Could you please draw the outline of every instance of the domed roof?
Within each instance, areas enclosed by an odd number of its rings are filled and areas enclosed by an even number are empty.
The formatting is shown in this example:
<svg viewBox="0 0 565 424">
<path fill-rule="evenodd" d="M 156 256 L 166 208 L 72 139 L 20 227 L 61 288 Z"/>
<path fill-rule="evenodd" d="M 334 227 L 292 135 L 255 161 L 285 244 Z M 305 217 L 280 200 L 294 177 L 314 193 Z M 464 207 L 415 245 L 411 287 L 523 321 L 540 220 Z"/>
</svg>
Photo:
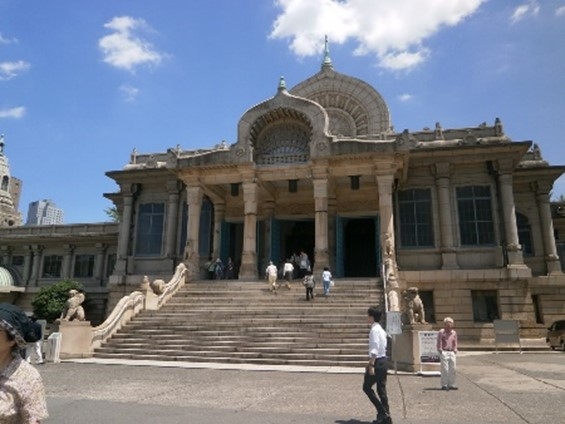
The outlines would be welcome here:
<svg viewBox="0 0 565 424">
<path fill-rule="evenodd" d="M 14 276 L 10 270 L 4 267 L 0 267 L 0 287 L 3 287 L 16 286 L 16 280 Z"/>
<path fill-rule="evenodd" d="M 382 96 L 369 84 L 357 78 L 336 72 L 329 57 L 329 51 L 326 39 L 326 47 L 324 60 L 320 72 L 300 83 L 290 90 L 291 94 L 312 100 L 321 105 L 329 115 L 330 123 L 329 132 L 336 136 L 355 137 L 380 134 L 391 132 L 391 119 L 389 109 Z"/>
</svg>

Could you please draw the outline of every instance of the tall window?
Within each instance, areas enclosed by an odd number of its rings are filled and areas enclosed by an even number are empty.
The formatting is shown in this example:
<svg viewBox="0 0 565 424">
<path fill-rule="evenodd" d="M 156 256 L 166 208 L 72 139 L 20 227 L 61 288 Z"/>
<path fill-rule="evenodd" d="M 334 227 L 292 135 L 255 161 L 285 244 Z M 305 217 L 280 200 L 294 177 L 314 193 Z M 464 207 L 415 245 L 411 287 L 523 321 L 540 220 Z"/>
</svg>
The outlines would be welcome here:
<svg viewBox="0 0 565 424">
<path fill-rule="evenodd" d="M 499 318 L 497 294 L 496 290 L 471 290 L 473 313 L 473 318 L 474 322 L 492 322 Z"/>
<path fill-rule="evenodd" d="M 494 244 L 494 228 L 492 212 L 491 192 L 489 186 L 468 186 L 466 187 L 457 187 L 456 191 L 458 208 L 461 245 L 473 246 L 474 245 L 490 245 Z"/>
<path fill-rule="evenodd" d="M 61 277 L 62 261 L 62 256 L 56 255 L 45 255 L 43 262 L 43 278 L 57 278 Z"/>
<path fill-rule="evenodd" d="M 162 246 L 163 226 L 164 218 L 164 203 L 148 203 L 139 205 L 139 210 L 137 227 L 136 248 L 136 254 L 142 256 L 158 256 L 161 254 Z"/>
<path fill-rule="evenodd" d="M 83 254 L 81 255 L 76 255 L 75 260 L 74 273 L 74 277 L 79 278 L 89 278 L 93 276 L 94 264 L 94 255 Z"/>
<path fill-rule="evenodd" d="M 411 189 L 397 192 L 398 209 L 400 224 L 400 241 L 402 247 L 430 247 L 434 245 L 432 212 L 431 189 Z"/>
<path fill-rule="evenodd" d="M 529 256 L 533 256 L 533 251 L 531 233 L 531 228 L 527 217 L 520 213 L 516 212 L 516 218 L 517 226 L 519 241 L 522 247 L 523 254 Z"/>
</svg>

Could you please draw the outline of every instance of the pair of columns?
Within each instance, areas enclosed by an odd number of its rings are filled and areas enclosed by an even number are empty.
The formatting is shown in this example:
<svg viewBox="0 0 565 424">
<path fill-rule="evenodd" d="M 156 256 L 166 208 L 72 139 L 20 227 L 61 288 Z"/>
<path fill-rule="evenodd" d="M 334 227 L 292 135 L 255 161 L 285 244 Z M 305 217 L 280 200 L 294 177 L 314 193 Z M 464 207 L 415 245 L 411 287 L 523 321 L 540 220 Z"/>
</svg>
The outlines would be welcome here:
<svg viewBox="0 0 565 424">
<path fill-rule="evenodd" d="M 502 162 L 498 177 L 504 227 L 504 237 L 506 242 L 507 262 L 507 268 L 525 268 L 522 249 L 519 239 L 513 191 L 513 184 L 512 167 Z M 436 164 L 435 172 L 439 211 L 442 259 L 442 269 L 458 269 L 454 245 L 450 176 L 450 167 L 448 163 Z M 561 268 L 556 248 L 550 204 L 549 190 L 537 192 L 536 197 L 541 226 L 547 273 L 560 272 Z"/>
<path fill-rule="evenodd" d="M 256 279 L 258 275 L 257 266 L 257 251 L 256 232 L 258 205 L 258 184 L 253 181 L 247 181 L 242 183 L 244 207 L 244 235 L 241 265 L 239 274 L 241 278 Z M 313 178 L 315 229 L 315 259 L 316 269 L 320 270 L 329 265 L 329 253 L 328 236 L 329 232 L 328 213 L 328 178 Z M 189 269 L 199 275 L 199 233 L 201 206 L 203 193 L 200 186 L 187 186 L 188 226 L 187 242 L 184 259 Z M 394 229 L 392 201 L 392 187 L 394 179 L 392 175 L 379 175 L 377 179 L 379 190 L 379 200 L 382 235 L 380 244 L 384 243 L 386 233 L 389 242 L 394 243 Z M 215 221 L 213 251 L 214 258 L 219 254 L 219 245 L 220 225 L 223 220 L 225 207 L 223 204 L 215 204 Z M 274 202 L 269 206 L 269 202 L 267 202 L 266 214 L 274 213 Z"/>
</svg>

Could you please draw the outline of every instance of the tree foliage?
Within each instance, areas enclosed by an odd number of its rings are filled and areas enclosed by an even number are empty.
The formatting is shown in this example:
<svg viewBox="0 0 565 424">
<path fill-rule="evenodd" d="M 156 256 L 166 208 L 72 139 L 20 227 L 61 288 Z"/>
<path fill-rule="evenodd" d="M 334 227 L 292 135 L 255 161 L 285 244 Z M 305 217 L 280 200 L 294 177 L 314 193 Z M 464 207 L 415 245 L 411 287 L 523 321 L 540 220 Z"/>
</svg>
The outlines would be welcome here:
<svg viewBox="0 0 565 424">
<path fill-rule="evenodd" d="M 65 306 L 69 290 L 74 289 L 81 291 L 84 289 L 81 284 L 72 280 L 63 280 L 53 284 L 42 288 L 32 301 L 33 311 L 38 318 L 42 318 L 50 322 L 52 322 L 59 318 Z"/>
<path fill-rule="evenodd" d="M 104 211 L 109 218 L 110 218 L 112 222 L 118 222 L 120 221 L 120 217 L 116 206 L 113 206 L 106 208 Z"/>
</svg>

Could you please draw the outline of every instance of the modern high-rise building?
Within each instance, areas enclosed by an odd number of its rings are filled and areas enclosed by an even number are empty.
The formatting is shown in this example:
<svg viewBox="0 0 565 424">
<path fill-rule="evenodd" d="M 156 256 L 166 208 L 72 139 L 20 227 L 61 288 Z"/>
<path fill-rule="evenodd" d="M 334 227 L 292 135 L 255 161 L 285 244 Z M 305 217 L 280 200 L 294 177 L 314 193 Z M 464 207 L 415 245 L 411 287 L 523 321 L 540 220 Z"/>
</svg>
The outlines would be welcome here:
<svg viewBox="0 0 565 424">
<path fill-rule="evenodd" d="M 63 210 L 59 208 L 50 200 L 44 200 L 46 199 L 32 202 L 29 205 L 26 225 L 42 225 L 63 224 L 64 216 Z"/>
</svg>

